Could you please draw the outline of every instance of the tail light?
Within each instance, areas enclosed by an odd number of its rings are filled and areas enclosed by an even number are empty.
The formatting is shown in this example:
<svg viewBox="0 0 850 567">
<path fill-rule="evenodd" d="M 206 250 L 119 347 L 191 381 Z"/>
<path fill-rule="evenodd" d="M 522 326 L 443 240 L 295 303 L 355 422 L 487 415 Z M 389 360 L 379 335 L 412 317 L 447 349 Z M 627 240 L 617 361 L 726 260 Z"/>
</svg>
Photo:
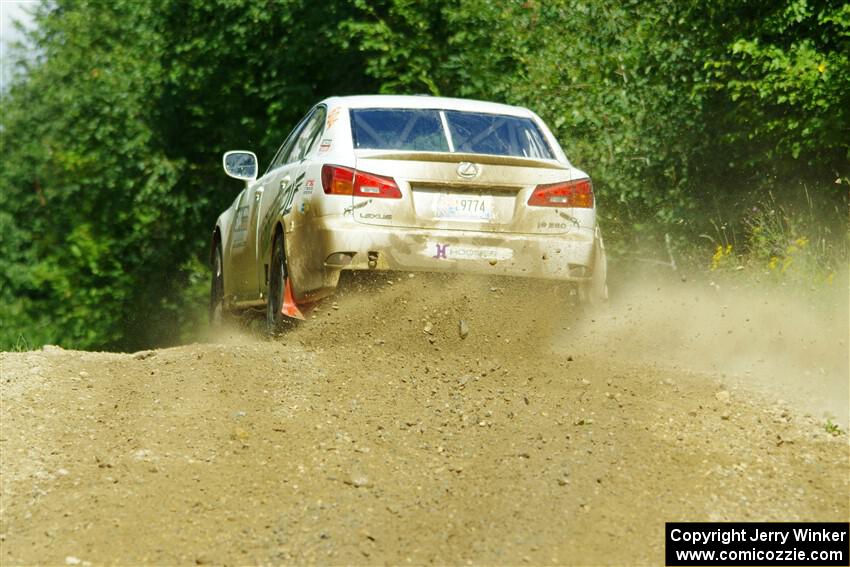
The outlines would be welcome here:
<svg viewBox="0 0 850 567">
<path fill-rule="evenodd" d="M 572 181 L 541 185 L 536 187 L 528 201 L 528 206 L 593 208 L 594 198 L 590 179 L 586 178 Z"/>
<path fill-rule="evenodd" d="M 335 165 L 324 165 L 322 171 L 322 183 L 325 194 L 383 198 L 401 198 L 401 192 L 393 178 L 381 176 Z"/>
</svg>

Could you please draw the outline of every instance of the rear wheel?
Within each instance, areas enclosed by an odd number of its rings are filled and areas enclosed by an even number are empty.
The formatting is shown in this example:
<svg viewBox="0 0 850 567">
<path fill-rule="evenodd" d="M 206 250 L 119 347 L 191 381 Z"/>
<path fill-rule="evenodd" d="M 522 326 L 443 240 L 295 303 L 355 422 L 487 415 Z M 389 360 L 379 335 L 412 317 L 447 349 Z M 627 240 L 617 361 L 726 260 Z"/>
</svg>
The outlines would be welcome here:
<svg viewBox="0 0 850 567">
<path fill-rule="evenodd" d="M 212 327 L 220 327 L 225 323 L 228 313 L 225 305 L 224 296 L 224 286 L 223 267 L 222 252 L 220 242 L 216 241 L 213 252 L 209 313 L 209 321 Z"/>
<path fill-rule="evenodd" d="M 269 273 L 266 314 L 266 326 L 268 334 L 275 335 L 279 333 L 289 325 L 290 321 L 282 312 L 287 274 L 283 241 L 283 237 L 280 233 L 275 236 Z"/>
</svg>

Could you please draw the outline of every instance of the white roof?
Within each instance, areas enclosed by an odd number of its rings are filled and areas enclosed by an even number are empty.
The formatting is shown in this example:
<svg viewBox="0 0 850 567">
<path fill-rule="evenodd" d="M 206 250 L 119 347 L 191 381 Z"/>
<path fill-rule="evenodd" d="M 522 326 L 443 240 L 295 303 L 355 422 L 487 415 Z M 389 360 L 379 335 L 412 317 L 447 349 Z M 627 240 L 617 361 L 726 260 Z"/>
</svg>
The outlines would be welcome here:
<svg viewBox="0 0 850 567">
<path fill-rule="evenodd" d="M 478 100 L 431 96 L 425 95 L 359 95 L 357 96 L 333 97 L 323 100 L 330 106 L 343 106 L 349 108 L 394 108 L 437 109 L 478 112 L 529 117 L 534 116 L 527 108 Z"/>
</svg>

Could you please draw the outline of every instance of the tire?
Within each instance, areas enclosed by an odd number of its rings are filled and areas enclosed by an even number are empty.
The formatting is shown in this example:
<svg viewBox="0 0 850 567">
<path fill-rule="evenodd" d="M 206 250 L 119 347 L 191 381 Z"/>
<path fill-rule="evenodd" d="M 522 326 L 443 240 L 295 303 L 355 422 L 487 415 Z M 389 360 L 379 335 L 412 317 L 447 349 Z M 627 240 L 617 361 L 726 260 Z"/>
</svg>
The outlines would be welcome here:
<svg viewBox="0 0 850 567">
<path fill-rule="evenodd" d="M 223 257 L 220 242 L 216 240 L 213 252 L 209 313 L 209 322 L 211 327 L 218 328 L 222 327 L 227 320 L 229 314 L 225 305 L 224 290 Z"/>
<path fill-rule="evenodd" d="M 273 245 L 267 293 L 266 315 L 266 331 L 271 336 L 275 336 L 291 325 L 291 320 L 281 313 L 287 275 L 286 262 L 284 248 L 283 235 L 279 233 L 275 238 Z"/>
<path fill-rule="evenodd" d="M 607 273 L 607 259 L 603 243 L 601 237 L 597 237 L 594 247 L 591 268 L 591 279 L 588 281 L 579 285 L 579 298 L 582 303 L 590 305 L 600 305 L 608 300 Z"/>
</svg>

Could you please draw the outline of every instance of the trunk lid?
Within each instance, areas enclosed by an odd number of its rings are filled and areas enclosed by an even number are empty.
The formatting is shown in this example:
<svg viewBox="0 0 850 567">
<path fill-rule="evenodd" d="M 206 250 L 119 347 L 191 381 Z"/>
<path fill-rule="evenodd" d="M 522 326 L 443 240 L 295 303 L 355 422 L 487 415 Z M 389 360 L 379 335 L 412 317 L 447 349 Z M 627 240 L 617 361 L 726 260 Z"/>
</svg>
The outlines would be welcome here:
<svg viewBox="0 0 850 567">
<path fill-rule="evenodd" d="M 555 161 L 490 155 L 436 152 L 406 152 L 379 150 L 358 150 L 356 154 L 356 170 L 394 178 L 401 191 L 402 199 L 388 199 L 353 196 L 352 215 L 357 222 L 370 225 L 428 229 L 523 233 L 562 233 L 570 231 L 576 223 L 560 209 L 527 207 L 528 198 L 536 185 L 569 180 L 574 173 L 570 167 Z"/>
</svg>

